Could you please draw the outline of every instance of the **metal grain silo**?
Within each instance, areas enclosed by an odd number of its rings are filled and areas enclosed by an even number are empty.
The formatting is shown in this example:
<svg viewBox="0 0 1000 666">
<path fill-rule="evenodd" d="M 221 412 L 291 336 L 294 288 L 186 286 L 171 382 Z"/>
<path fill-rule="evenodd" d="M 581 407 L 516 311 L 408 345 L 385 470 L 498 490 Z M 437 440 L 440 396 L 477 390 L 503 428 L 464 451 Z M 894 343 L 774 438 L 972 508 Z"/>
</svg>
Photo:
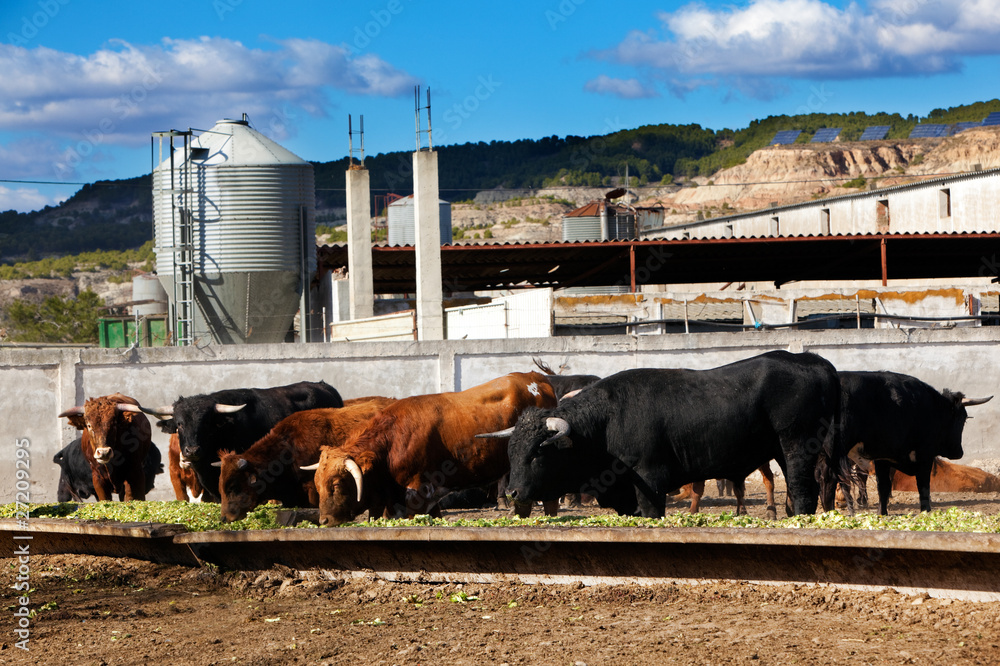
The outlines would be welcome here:
<svg viewBox="0 0 1000 666">
<path fill-rule="evenodd" d="M 250 127 L 245 115 L 243 120 L 220 120 L 212 129 L 198 134 L 195 130 L 153 133 L 160 138 L 158 165 L 153 169 L 153 204 L 158 276 L 170 297 L 173 334 L 179 345 L 209 338 L 218 343 L 263 343 L 284 341 L 300 303 L 301 288 L 315 271 L 315 199 L 313 166 Z M 164 156 L 164 138 L 170 139 Z"/>
<path fill-rule="evenodd" d="M 635 212 L 631 208 L 606 201 L 595 201 L 563 215 L 563 241 L 593 241 L 637 238 Z"/>
<path fill-rule="evenodd" d="M 562 241 L 600 241 L 620 239 L 636 239 L 636 219 L 634 211 L 627 206 L 617 205 L 606 200 L 601 200 L 590 203 L 564 214 L 562 222 Z M 563 293 L 580 295 L 593 294 L 606 294 L 629 293 L 629 286 L 615 285 L 585 287 L 574 287 L 565 289 Z"/>
<path fill-rule="evenodd" d="M 388 246 L 411 246 L 415 244 L 415 208 L 413 195 L 409 195 L 395 200 L 387 206 Z M 451 207 L 449 202 L 439 199 L 439 225 L 442 245 L 450 245 L 452 241 Z"/>
</svg>

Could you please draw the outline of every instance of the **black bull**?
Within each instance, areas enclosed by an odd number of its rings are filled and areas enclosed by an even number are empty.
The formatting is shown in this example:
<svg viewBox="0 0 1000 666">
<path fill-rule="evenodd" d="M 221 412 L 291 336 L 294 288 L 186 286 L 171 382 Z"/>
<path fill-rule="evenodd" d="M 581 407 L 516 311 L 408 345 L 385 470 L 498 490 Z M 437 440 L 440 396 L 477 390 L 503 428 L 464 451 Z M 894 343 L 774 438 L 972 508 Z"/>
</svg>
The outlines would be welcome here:
<svg viewBox="0 0 1000 666">
<path fill-rule="evenodd" d="M 244 451 L 265 435 L 280 421 L 294 412 L 319 408 L 338 408 L 344 406 L 341 397 L 335 389 L 324 382 L 300 382 L 284 386 L 262 389 L 228 389 L 209 394 L 178 398 L 171 406 L 155 408 L 140 407 L 145 412 L 163 418 L 157 424 L 164 433 L 177 433 L 183 458 L 189 462 L 205 491 L 204 500 L 220 502 L 219 486 L 220 470 L 211 464 L 219 459 L 218 452 L 223 449 L 238 453 Z"/>
<path fill-rule="evenodd" d="M 600 504 L 622 514 L 655 517 L 664 515 L 666 493 L 685 484 L 710 478 L 741 479 L 775 458 L 785 475 L 792 513 L 814 514 L 822 481 L 825 506 L 831 507 L 837 480 L 847 477 L 846 454 L 834 427 L 839 411 L 840 387 L 836 369 L 820 356 L 777 351 L 710 370 L 638 369 L 621 372 L 599 381 L 574 398 L 548 410 L 532 409 L 523 412 L 512 432 L 508 450 L 511 466 L 508 493 L 517 500 L 552 500 L 566 493 L 583 492 L 596 496 Z"/>
</svg>

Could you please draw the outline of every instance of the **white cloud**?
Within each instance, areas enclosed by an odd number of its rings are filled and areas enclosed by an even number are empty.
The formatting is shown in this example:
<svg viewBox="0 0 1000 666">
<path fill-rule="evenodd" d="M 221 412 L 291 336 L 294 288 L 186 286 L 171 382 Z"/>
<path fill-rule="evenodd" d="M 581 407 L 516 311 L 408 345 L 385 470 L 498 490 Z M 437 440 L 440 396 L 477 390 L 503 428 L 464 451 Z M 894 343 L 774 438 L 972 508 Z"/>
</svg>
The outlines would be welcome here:
<svg viewBox="0 0 1000 666">
<path fill-rule="evenodd" d="M 202 126 L 218 118 L 247 112 L 255 123 L 281 116 L 285 133 L 293 130 L 288 121 L 297 110 L 322 116 L 330 106 L 328 96 L 332 90 L 355 95 L 394 96 L 408 93 L 418 80 L 372 54 L 352 57 L 347 48 L 314 40 L 296 39 L 276 42 L 275 50 L 251 49 L 234 40 L 204 37 L 190 40 L 165 39 L 159 46 L 135 46 L 119 40 L 85 57 L 42 47 L 29 49 L 0 43 L 0 126 L 9 131 L 25 130 L 47 132 L 77 141 L 88 136 L 100 138 L 95 143 L 140 145 L 148 140 L 149 131 L 171 127 Z"/>
<path fill-rule="evenodd" d="M 715 9 L 696 3 L 659 15 L 663 37 L 656 31 L 633 31 L 616 47 L 593 55 L 622 64 L 632 65 L 672 81 L 671 90 L 690 89 L 681 82 L 686 80 L 702 85 L 751 81 L 774 77 L 841 79 L 934 74 L 959 70 L 965 56 L 1000 53 L 1000 0 L 969 0 L 960 4 L 926 0 L 873 0 L 865 6 L 853 2 L 842 8 L 821 0 L 752 0 L 746 5 Z"/>
<path fill-rule="evenodd" d="M 583 88 L 589 92 L 616 96 L 625 99 L 635 99 L 655 97 L 659 95 L 655 90 L 644 85 L 635 78 L 625 79 L 612 78 L 605 75 L 601 75 L 594 79 L 587 82 Z"/>
<path fill-rule="evenodd" d="M 69 195 L 47 195 L 36 189 L 25 187 L 8 187 L 0 184 L 0 211 L 15 210 L 19 212 L 27 212 L 41 209 L 48 205 L 54 206 L 67 199 Z"/>
</svg>

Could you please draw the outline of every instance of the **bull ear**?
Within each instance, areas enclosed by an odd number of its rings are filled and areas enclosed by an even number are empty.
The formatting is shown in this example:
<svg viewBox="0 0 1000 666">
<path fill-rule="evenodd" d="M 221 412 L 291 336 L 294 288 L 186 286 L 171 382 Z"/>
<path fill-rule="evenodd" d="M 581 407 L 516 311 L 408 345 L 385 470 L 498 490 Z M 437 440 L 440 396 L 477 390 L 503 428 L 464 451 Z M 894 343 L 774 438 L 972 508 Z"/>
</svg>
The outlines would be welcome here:
<svg viewBox="0 0 1000 666">
<path fill-rule="evenodd" d="M 988 396 L 990 397 L 973 399 L 971 398 L 963 398 L 961 404 L 966 407 L 980 405 L 990 401 L 994 396 Z"/>
<path fill-rule="evenodd" d="M 172 418 L 156 421 L 156 425 L 164 434 L 177 434 L 177 425 L 176 420 Z"/>
<path fill-rule="evenodd" d="M 215 408 L 215 412 L 224 414 L 233 413 L 240 411 L 246 406 L 246 404 L 236 405 L 231 405 L 216 403 Z"/>
</svg>

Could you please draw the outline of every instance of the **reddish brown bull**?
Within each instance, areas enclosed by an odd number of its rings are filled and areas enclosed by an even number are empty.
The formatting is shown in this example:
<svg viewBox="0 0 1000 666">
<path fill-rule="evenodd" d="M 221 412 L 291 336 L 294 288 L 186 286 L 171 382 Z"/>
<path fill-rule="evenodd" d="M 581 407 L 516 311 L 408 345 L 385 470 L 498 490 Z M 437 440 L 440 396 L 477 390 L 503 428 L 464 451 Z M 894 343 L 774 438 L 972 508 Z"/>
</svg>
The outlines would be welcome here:
<svg viewBox="0 0 1000 666">
<path fill-rule="evenodd" d="M 324 448 L 316 472 L 321 524 L 340 524 L 351 520 L 367 510 L 370 518 L 428 512 L 439 494 L 445 491 L 485 485 L 499 480 L 509 469 L 506 440 L 498 438 L 475 439 L 476 435 L 512 427 L 523 410 L 528 407 L 553 407 L 557 403 L 552 387 L 542 374 L 532 373 L 513 373 L 461 392 L 414 396 L 397 401 L 374 418 L 367 427 L 338 449 Z"/>
<path fill-rule="evenodd" d="M 317 506 L 318 499 L 312 475 L 299 475 L 299 469 L 319 462 L 321 447 L 338 447 L 383 409 L 396 401 L 383 396 L 345 401 L 343 408 L 323 408 L 297 412 L 280 421 L 268 434 L 242 453 L 220 452 L 220 461 L 212 464 L 221 468 L 220 483 L 222 521 L 229 522 L 244 518 L 250 510 L 267 500 L 277 500 L 286 506 Z"/>
<path fill-rule="evenodd" d="M 181 454 L 178 435 L 174 432 L 170 437 L 168 449 L 168 464 L 171 481 L 174 489 L 176 499 L 182 501 L 191 501 L 200 502 L 203 493 L 203 489 L 190 463 L 184 459 Z"/>
<path fill-rule="evenodd" d="M 1000 478 L 981 469 L 964 465 L 949 462 L 941 458 L 936 458 L 933 464 L 930 481 L 930 490 L 934 492 L 995 492 L 1000 491 Z M 917 492 L 916 480 L 914 476 L 908 475 L 895 469 L 892 480 L 892 491 Z"/>
<path fill-rule="evenodd" d="M 76 406 L 63 412 L 59 416 L 68 418 L 71 424 L 83 432 L 81 444 L 85 457 L 90 465 L 96 497 L 101 501 L 113 500 L 112 493 L 117 493 L 121 501 L 145 500 L 146 482 L 143 465 L 151 445 L 151 431 L 148 419 L 140 410 L 136 399 L 118 393 L 112 395 L 88 399 L 83 406 Z"/>
</svg>

